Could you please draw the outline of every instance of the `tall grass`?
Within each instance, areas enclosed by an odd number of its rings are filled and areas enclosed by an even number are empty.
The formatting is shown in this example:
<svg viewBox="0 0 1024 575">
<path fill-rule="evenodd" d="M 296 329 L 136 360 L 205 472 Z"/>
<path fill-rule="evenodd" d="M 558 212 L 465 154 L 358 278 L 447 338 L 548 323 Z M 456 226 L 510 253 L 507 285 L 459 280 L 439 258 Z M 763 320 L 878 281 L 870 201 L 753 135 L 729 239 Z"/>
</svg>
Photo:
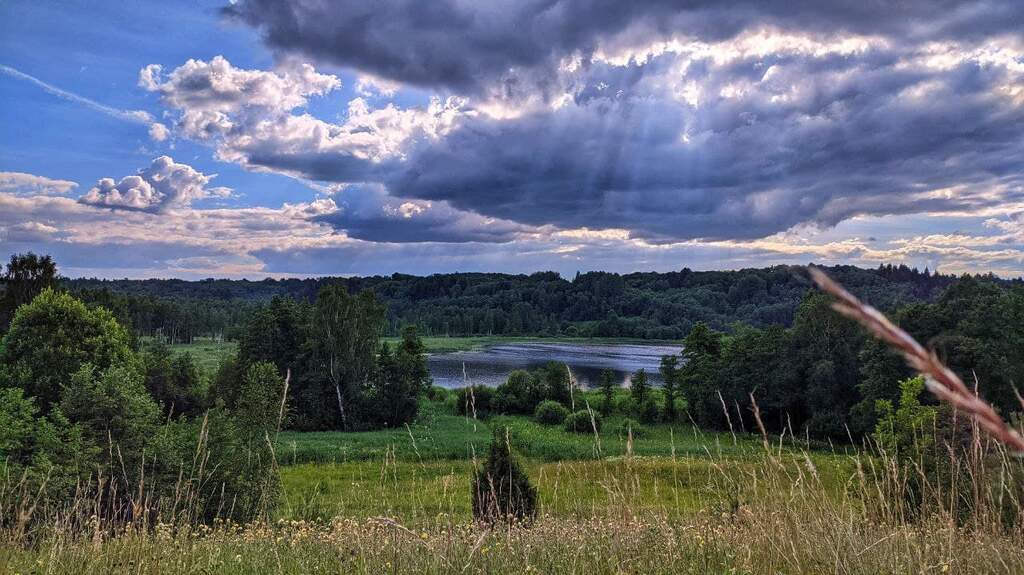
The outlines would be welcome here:
<svg viewBox="0 0 1024 575">
<path fill-rule="evenodd" d="M 470 461 L 399 459 L 388 449 L 375 461 L 283 467 L 284 495 L 275 515 L 243 526 L 219 519 L 208 525 L 161 514 L 145 521 L 97 515 L 93 501 L 78 499 L 63 511 L 46 515 L 46 525 L 33 531 L 4 528 L 0 548 L 0 572 L 99 573 L 126 571 L 140 573 L 485 572 L 636 573 L 872 573 L 881 572 L 1024 573 L 1024 509 L 1019 498 L 1021 462 L 979 431 L 966 444 L 971 452 L 948 452 L 952 467 L 942 483 L 918 482 L 919 464 L 870 448 L 851 454 L 811 452 L 801 442 L 767 437 L 763 443 L 747 442 L 740 452 L 719 455 L 709 443 L 703 456 L 618 456 L 545 463 L 531 459 L 526 467 L 540 493 L 540 516 L 532 528 L 491 529 L 473 523 L 469 511 Z M 917 493 L 911 513 L 907 493 Z M 633 439 L 638 449 L 649 439 Z"/>
</svg>

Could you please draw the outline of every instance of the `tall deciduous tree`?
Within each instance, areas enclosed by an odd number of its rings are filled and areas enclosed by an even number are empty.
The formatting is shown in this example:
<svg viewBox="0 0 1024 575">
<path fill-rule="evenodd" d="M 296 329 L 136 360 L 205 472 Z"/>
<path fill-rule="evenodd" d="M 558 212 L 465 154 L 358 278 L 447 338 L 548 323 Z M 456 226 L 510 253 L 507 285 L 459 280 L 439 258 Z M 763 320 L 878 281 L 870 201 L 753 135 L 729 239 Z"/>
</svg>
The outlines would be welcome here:
<svg viewBox="0 0 1024 575">
<path fill-rule="evenodd" d="M 100 308 L 91 309 L 70 295 L 46 289 L 29 303 L 19 308 L 0 348 L 0 386 L 20 387 L 25 390 L 25 395 L 34 398 L 40 408 L 45 412 L 60 399 L 61 390 L 70 384 L 73 375 L 87 362 L 101 372 L 113 365 L 128 363 L 138 368 L 138 360 L 129 345 L 130 338 L 128 333 L 107 310 Z"/>
<path fill-rule="evenodd" d="M 17 308 L 28 303 L 44 290 L 48 288 L 55 288 L 57 281 L 57 269 L 56 265 L 50 256 L 39 256 L 30 252 L 25 254 L 12 255 L 4 273 L 0 281 L 4 286 L 3 296 L 0 300 L 0 332 L 7 328 L 10 323 Z"/>
<path fill-rule="evenodd" d="M 808 295 L 799 310 L 789 337 L 786 372 L 791 381 L 784 384 L 789 397 L 787 414 L 798 428 L 806 425 L 812 434 L 842 438 L 847 436 L 850 410 L 859 399 L 858 387 L 860 380 L 858 356 L 864 337 L 859 327 L 833 310 L 829 296 L 820 293 Z"/>
<path fill-rule="evenodd" d="M 717 394 L 717 375 L 719 367 L 722 344 L 722 335 L 701 322 L 695 325 L 685 339 L 682 354 L 684 362 L 679 375 L 680 389 L 684 395 L 691 415 L 700 425 L 716 426 L 721 416 L 721 409 Z"/>
<path fill-rule="evenodd" d="M 311 324 L 313 361 L 332 389 L 337 408 L 337 428 L 346 429 L 350 424 L 352 406 L 362 398 L 374 373 L 379 339 L 385 321 L 385 307 L 379 303 L 372 292 L 366 291 L 352 297 L 342 285 L 333 285 L 321 290 L 316 301 Z"/>
</svg>

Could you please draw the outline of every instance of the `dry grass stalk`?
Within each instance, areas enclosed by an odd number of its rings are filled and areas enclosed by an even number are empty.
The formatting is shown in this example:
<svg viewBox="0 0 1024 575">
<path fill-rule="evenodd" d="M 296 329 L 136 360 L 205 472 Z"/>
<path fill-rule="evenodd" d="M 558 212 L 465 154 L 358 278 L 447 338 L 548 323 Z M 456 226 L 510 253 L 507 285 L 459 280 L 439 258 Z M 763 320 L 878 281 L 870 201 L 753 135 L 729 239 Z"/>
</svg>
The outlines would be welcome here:
<svg viewBox="0 0 1024 575">
<path fill-rule="evenodd" d="M 928 351 L 912 337 L 891 322 L 878 310 L 860 301 L 822 271 L 814 267 L 809 267 L 809 274 L 821 289 L 838 299 L 832 307 L 840 313 L 856 321 L 865 327 L 876 337 L 888 343 L 901 353 L 912 368 L 925 376 L 927 388 L 940 399 L 967 413 L 988 433 L 996 440 L 1019 454 L 1024 454 L 1024 438 L 998 415 L 992 406 L 970 391 L 960 378 L 939 360 L 934 353 Z"/>
</svg>

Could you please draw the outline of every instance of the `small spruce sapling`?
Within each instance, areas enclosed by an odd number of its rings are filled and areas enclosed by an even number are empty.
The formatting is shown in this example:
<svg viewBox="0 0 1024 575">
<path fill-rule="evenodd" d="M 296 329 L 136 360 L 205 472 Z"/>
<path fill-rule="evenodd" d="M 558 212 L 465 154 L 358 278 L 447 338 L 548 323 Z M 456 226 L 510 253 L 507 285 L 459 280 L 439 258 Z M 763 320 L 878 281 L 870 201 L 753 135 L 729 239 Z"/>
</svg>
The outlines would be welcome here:
<svg viewBox="0 0 1024 575">
<path fill-rule="evenodd" d="M 531 522 L 536 516 L 537 491 L 511 451 L 508 428 L 500 428 L 495 430 L 486 458 L 481 467 L 475 473 L 472 485 L 472 506 L 474 518 L 487 523 L 508 522 Z"/>
</svg>

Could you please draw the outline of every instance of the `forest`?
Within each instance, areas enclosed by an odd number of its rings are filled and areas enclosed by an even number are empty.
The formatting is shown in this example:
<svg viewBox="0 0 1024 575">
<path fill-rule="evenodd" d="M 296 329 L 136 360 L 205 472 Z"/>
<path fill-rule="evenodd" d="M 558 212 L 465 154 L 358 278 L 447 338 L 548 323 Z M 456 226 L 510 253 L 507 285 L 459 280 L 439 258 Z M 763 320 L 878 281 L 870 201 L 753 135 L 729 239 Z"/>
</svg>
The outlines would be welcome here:
<svg viewBox="0 0 1024 575">
<path fill-rule="evenodd" d="M 242 280 L 211 279 L 198 281 L 63 279 L 62 285 L 82 300 L 104 306 L 141 335 L 160 335 L 176 342 L 187 342 L 198 336 L 237 339 L 245 323 L 258 306 L 280 297 L 311 303 L 324 285 L 343 285 L 350 294 L 370 289 L 386 306 L 385 335 L 398 335 L 404 325 L 416 325 L 423 336 L 513 335 L 518 336 L 625 337 L 651 339 L 679 339 L 699 321 L 721 331 L 737 323 L 753 326 L 790 325 L 810 285 L 798 267 L 777 266 L 768 268 L 731 271 L 695 271 L 685 268 L 677 272 L 620 274 L 601 272 L 577 273 L 571 282 L 552 272 L 517 275 L 490 273 L 438 274 L 424 277 L 396 274 L 388 277 Z M 933 301 L 956 277 L 887 263 L 873 270 L 841 265 L 827 268 L 829 273 L 873 305 L 887 310 L 918 301 Z M 1013 283 L 988 276 L 987 281 L 1006 285 Z"/>
</svg>

